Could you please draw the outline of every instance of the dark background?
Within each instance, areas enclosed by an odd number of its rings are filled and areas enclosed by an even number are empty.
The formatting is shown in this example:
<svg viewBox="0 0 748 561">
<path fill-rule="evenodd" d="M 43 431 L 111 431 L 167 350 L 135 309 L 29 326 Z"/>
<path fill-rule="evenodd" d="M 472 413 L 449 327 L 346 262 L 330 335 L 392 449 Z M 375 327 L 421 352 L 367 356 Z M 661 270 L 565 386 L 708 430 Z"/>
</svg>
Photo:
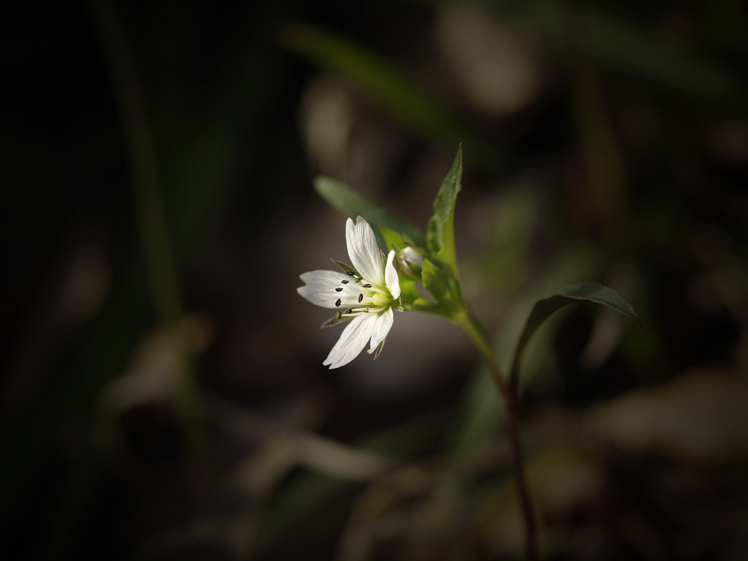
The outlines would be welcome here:
<svg viewBox="0 0 748 561">
<path fill-rule="evenodd" d="M 4 5 L 0 16 L 3 279 L 5 288 L 0 384 L 0 556 L 4 559 L 514 559 L 522 556 L 522 531 L 512 490 L 500 405 L 469 341 L 457 328 L 435 318 L 399 313 L 381 358 L 362 356 L 341 370 L 329 371 L 321 364 L 339 333 L 317 328 L 328 316 L 296 295 L 299 274 L 345 258 L 344 221 L 312 189 L 317 174 L 333 176 L 423 228 L 436 193 L 461 141 L 466 167 L 455 220 L 465 295 L 495 338 L 504 363 L 533 302 L 572 282 L 595 281 L 611 286 L 630 301 L 644 320 L 644 332 L 619 316 L 584 304 L 554 318 L 528 350 L 522 408 L 530 484 L 539 513 L 543 556 L 554 559 L 744 559 L 748 553 L 748 346 L 748 263 L 746 259 L 748 132 L 746 9 L 742 2 L 251 2 L 39 2 Z"/>
</svg>

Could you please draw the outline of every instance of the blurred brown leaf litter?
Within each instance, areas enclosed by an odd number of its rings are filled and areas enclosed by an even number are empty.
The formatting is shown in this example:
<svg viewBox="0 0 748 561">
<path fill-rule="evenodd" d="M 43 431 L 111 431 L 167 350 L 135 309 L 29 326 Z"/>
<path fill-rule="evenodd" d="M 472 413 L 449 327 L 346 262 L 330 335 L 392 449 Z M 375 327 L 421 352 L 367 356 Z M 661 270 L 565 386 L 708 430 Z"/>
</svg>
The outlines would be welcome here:
<svg viewBox="0 0 748 561">
<path fill-rule="evenodd" d="M 190 2 L 102 2 L 5 6 L 0 24 L 5 80 L 2 120 L 6 328 L 0 373 L 0 556 L 4 559 L 128 559 L 486 560 L 523 558 L 523 535 L 500 405 L 477 356 L 458 328 L 425 316 L 398 314 L 385 351 L 375 363 L 367 355 L 334 373 L 320 365 L 338 334 L 317 328 L 327 316 L 297 296 L 298 275 L 346 257 L 342 218 L 316 197 L 311 182 L 320 173 L 334 178 L 421 226 L 460 141 L 466 168 L 454 220 L 465 295 L 493 335 L 500 358 L 507 361 L 532 304 L 568 284 L 593 280 L 611 286 L 635 306 L 646 326 L 641 334 L 613 315 L 581 304 L 554 318 L 530 345 L 523 368 L 521 412 L 530 486 L 538 517 L 542 558 L 558 560 L 736 560 L 748 557 L 748 418 L 748 254 L 748 141 L 746 7 L 730 0 L 707 3 L 473 2 Z M 130 90 L 112 76 L 129 76 Z"/>
</svg>

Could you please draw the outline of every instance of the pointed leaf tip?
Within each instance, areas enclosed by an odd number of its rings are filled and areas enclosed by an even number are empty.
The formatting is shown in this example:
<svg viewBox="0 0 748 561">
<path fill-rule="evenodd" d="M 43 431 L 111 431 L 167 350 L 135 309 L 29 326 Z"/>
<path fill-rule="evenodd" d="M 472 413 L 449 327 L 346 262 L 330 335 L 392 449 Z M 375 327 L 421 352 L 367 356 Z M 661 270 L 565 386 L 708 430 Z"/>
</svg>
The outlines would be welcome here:
<svg viewBox="0 0 748 561">
<path fill-rule="evenodd" d="M 607 306 L 630 318 L 635 321 L 642 331 L 643 323 L 634 308 L 614 290 L 598 283 L 587 283 L 569 286 L 562 289 L 556 294 L 536 302 L 525 324 L 514 354 L 510 376 L 510 386 L 516 390 L 521 360 L 527 346 L 538 328 L 557 310 L 567 305 L 582 301 L 587 301 Z"/>
<path fill-rule="evenodd" d="M 630 318 L 636 322 L 641 330 L 643 330 L 643 323 L 635 310 L 628 301 L 627 301 L 614 290 L 598 283 L 590 282 L 567 287 L 561 290 L 558 294 L 577 301 L 588 301 L 607 306 Z"/>
<path fill-rule="evenodd" d="M 427 248 L 444 263 L 450 266 L 456 274 L 457 268 L 454 235 L 454 212 L 457 196 L 461 189 L 461 180 L 463 168 L 462 145 L 460 144 L 451 168 L 445 177 L 433 204 L 434 213 L 428 222 L 427 241 Z"/>
</svg>

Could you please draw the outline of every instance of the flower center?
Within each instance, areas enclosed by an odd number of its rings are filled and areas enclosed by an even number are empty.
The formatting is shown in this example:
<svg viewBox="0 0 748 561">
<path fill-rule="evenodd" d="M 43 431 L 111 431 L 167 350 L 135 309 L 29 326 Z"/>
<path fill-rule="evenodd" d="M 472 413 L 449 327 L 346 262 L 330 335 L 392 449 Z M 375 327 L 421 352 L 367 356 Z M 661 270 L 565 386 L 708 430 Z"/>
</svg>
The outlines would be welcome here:
<svg viewBox="0 0 748 561">
<path fill-rule="evenodd" d="M 335 287 L 336 307 L 348 309 L 338 309 L 336 316 L 340 318 L 343 314 L 347 315 L 360 313 L 379 312 L 387 308 L 392 300 L 388 290 L 380 288 L 367 281 L 355 271 L 348 271 L 347 275 L 351 278 L 341 280 L 339 287 Z"/>
</svg>

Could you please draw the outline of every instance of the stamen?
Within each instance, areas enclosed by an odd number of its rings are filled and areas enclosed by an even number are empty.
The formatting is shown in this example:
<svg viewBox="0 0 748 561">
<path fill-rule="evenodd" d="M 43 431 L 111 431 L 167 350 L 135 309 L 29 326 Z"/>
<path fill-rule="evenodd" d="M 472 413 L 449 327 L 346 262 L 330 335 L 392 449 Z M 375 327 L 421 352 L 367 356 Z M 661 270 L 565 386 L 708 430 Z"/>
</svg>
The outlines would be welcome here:
<svg viewBox="0 0 748 561">
<path fill-rule="evenodd" d="M 359 294 L 358 301 L 360 303 L 362 302 L 363 298 L 363 294 Z"/>
<path fill-rule="evenodd" d="M 341 292 L 343 289 L 343 287 L 338 287 L 336 288 L 335 289 L 336 292 Z"/>
<path fill-rule="evenodd" d="M 342 312 L 339 310 L 337 310 L 336 313 L 336 319 L 340 319 L 342 316 Z"/>
<path fill-rule="evenodd" d="M 349 276 L 354 276 L 356 275 L 355 271 L 348 271 L 345 273 Z"/>
<path fill-rule="evenodd" d="M 342 280 L 341 283 L 344 284 L 348 284 L 349 282 L 349 280 Z"/>
<path fill-rule="evenodd" d="M 363 277 L 359 277 L 357 278 L 356 278 L 355 282 L 358 283 L 362 281 L 363 279 Z"/>
<path fill-rule="evenodd" d="M 373 286 L 370 284 L 364 284 L 363 287 L 366 288 L 370 288 Z"/>
<path fill-rule="evenodd" d="M 370 312 L 369 311 L 369 308 L 365 308 L 363 311 L 366 313 Z"/>
<path fill-rule="evenodd" d="M 335 304 L 337 308 L 338 307 L 341 305 L 341 299 L 338 299 Z"/>
</svg>

